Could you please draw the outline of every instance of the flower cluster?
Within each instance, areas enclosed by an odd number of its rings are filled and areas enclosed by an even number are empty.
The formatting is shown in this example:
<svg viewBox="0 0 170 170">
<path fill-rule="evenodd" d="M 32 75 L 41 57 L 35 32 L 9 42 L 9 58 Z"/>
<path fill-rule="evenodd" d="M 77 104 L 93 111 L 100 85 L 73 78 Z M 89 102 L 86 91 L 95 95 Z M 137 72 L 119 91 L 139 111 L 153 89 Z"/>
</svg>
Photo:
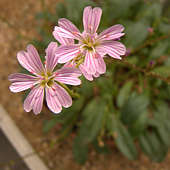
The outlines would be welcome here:
<svg viewBox="0 0 170 170">
<path fill-rule="evenodd" d="M 97 7 L 93 9 L 89 6 L 84 9 L 83 18 L 84 30 L 82 34 L 75 25 L 65 18 L 59 19 L 58 24 L 60 26 L 56 26 L 53 32 L 55 39 L 60 42 L 61 46 L 57 49 L 56 53 L 56 57 L 58 57 L 58 63 L 65 63 L 69 62 L 74 65 L 78 66 L 82 73 L 88 80 L 92 81 L 94 77 L 99 77 L 99 75 L 106 72 L 106 66 L 103 58 L 108 54 L 112 57 L 117 59 L 121 59 L 120 55 L 125 55 L 126 51 L 125 46 L 121 43 L 117 41 L 125 34 L 121 32 L 125 29 L 122 25 L 115 25 L 105 30 L 99 34 L 96 32 L 98 28 L 100 21 L 102 13 L 102 9 Z M 75 40 L 79 41 L 75 44 Z"/>
<path fill-rule="evenodd" d="M 83 74 L 85 78 L 91 81 L 93 80 L 93 77 L 98 77 L 106 72 L 106 65 L 104 61 L 104 58 L 107 54 L 112 57 L 117 59 L 121 59 L 120 55 L 125 55 L 126 51 L 125 46 L 121 43 L 117 41 L 125 34 L 121 32 L 124 30 L 123 25 L 116 25 L 109 28 L 105 30 L 99 34 L 96 32 L 98 28 L 100 21 L 102 13 L 101 9 L 97 7 L 93 9 L 89 6 L 84 9 L 83 18 L 84 31 L 81 34 L 77 27 L 68 20 L 63 18 L 58 21 L 58 26 L 56 26 L 53 32 L 54 37 L 61 45 L 58 47 L 57 43 L 51 42 L 48 46 L 46 50 L 45 63 L 43 65 L 36 49 L 32 45 L 28 45 L 27 52 L 22 51 L 17 54 L 17 58 L 20 64 L 33 75 L 24 74 L 20 73 L 10 74 L 9 79 L 12 83 L 9 89 L 13 92 L 18 92 L 26 90 L 30 88 L 31 90 L 24 102 L 24 110 L 29 113 L 32 109 L 35 114 L 40 113 L 42 109 L 44 97 L 45 94 L 47 104 L 49 108 L 52 112 L 57 113 L 61 112 L 62 107 L 69 108 L 72 104 L 72 99 L 64 85 L 65 84 L 72 85 L 76 86 L 81 84 L 79 77 Z M 65 64 L 61 69 L 55 70 L 57 63 Z"/>
</svg>

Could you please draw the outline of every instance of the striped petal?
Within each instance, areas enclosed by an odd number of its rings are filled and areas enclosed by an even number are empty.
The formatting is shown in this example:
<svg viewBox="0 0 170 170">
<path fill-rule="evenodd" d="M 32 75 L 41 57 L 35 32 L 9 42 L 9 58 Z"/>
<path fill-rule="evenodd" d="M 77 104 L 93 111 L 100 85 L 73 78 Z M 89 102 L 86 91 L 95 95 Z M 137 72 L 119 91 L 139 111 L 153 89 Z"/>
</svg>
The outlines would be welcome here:
<svg viewBox="0 0 170 170">
<path fill-rule="evenodd" d="M 64 66 L 64 67 L 59 70 L 58 70 L 55 72 L 56 76 L 55 75 L 55 80 L 62 83 L 72 85 L 79 85 L 81 84 L 81 80 L 77 77 L 81 76 L 81 71 L 80 73 L 79 69 L 68 67 Z"/>
<path fill-rule="evenodd" d="M 29 45 L 27 47 L 27 52 L 22 51 L 17 54 L 17 58 L 20 64 L 26 69 L 30 72 L 36 75 L 38 75 L 42 73 L 44 69 L 44 68 L 41 61 L 37 51 L 34 47 L 35 46 Z"/>
<path fill-rule="evenodd" d="M 97 30 L 99 25 L 102 13 L 102 12 L 101 8 L 99 8 L 97 7 L 92 9 L 89 5 L 88 7 L 85 8 L 83 14 L 83 20 L 84 30 L 88 33 L 94 34 Z"/>
<path fill-rule="evenodd" d="M 107 54 L 114 58 L 119 59 L 121 59 L 120 55 L 121 57 L 121 55 L 125 55 L 126 51 L 126 50 L 125 46 L 121 43 L 116 41 L 111 41 L 113 42 L 105 42 L 101 44 L 101 47 L 105 50 Z"/>
<path fill-rule="evenodd" d="M 79 45 L 65 45 L 67 46 L 62 46 L 57 49 L 56 53 L 56 57 L 58 57 L 58 63 L 65 63 L 71 60 L 78 55 L 79 51 Z"/>
<path fill-rule="evenodd" d="M 72 100 L 70 96 L 66 91 L 66 90 L 57 84 L 55 83 L 51 89 L 51 87 L 47 88 L 46 89 L 46 98 L 47 104 L 50 110 L 55 113 L 60 113 L 62 109 L 62 106 L 66 108 L 70 107 L 72 104 Z"/>
<path fill-rule="evenodd" d="M 70 39 L 75 39 L 80 40 L 81 36 L 81 34 L 76 32 L 70 32 L 70 31 L 65 29 L 61 27 L 55 26 L 55 27 L 54 31 L 58 33 L 59 36 Z"/>
<path fill-rule="evenodd" d="M 60 19 L 59 19 L 58 23 L 60 27 L 70 32 L 71 34 L 76 35 L 80 35 L 80 31 L 79 30 L 72 22 L 67 19 L 63 18 L 62 18 Z"/>
<path fill-rule="evenodd" d="M 44 94 L 44 88 L 40 86 L 36 86 L 38 87 L 34 87 L 28 95 L 24 102 L 24 109 L 26 112 L 30 112 L 32 109 L 35 114 L 39 114 L 41 112 L 43 104 Z"/>
<path fill-rule="evenodd" d="M 101 56 L 97 53 L 96 52 L 95 57 L 96 69 L 99 74 L 104 74 L 106 71 L 106 65 L 102 56 Z"/>
<path fill-rule="evenodd" d="M 13 73 L 15 74 L 11 74 L 8 78 L 10 82 L 11 81 L 12 83 L 9 88 L 11 91 L 17 93 L 15 92 L 20 92 L 28 89 L 32 87 L 38 83 L 37 77 L 31 76 L 26 74 L 18 73 Z"/>
<path fill-rule="evenodd" d="M 84 62 L 84 66 L 88 74 L 95 74 L 96 70 L 96 65 L 94 57 L 94 54 L 92 52 L 88 52 L 87 50 Z"/>
<path fill-rule="evenodd" d="M 115 25 L 111 27 L 110 27 L 99 34 L 98 39 L 101 40 L 114 40 L 119 38 L 123 36 L 125 34 L 121 32 L 125 29 L 124 28 L 122 25 L 118 24 L 116 25 Z"/>
<path fill-rule="evenodd" d="M 73 39 L 65 38 L 61 36 L 60 35 L 58 32 L 59 31 L 54 30 L 53 33 L 54 38 L 62 45 L 69 45 L 74 44 L 74 40 Z"/>
<path fill-rule="evenodd" d="M 90 81 L 93 81 L 93 76 L 90 74 L 88 74 L 83 64 L 82 63 L 79 67 L 79 68 L 86 79 Z"/>
<path fill-rule="evenodd" d="M 57 43 L 53 42 L 51 42 L 48 46 L 46 50 L 46 63 L 45 63 L 47 71 L 51 71 L 51 73 L 57 64 L 58 59 L 55 55 L 56 52 L 58 47 Z"/>
</svg>

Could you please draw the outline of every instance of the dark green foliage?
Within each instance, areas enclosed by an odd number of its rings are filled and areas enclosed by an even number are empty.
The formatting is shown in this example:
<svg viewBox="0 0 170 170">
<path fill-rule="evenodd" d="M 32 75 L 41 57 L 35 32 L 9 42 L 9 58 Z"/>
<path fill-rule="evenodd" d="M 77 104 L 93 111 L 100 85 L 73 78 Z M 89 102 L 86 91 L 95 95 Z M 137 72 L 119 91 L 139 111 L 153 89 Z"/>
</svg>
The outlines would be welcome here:
<svg viewBox="0 0 170 170">
<path fill-rule="evenodd" d="M 114 142 L 120 151 L 131 160 L 137 159 L 137 152 L 135 143 L 139 143 L 141 149 L 151 160 L 159 162 L 163 160 L 170 144 L 170 109 L 168 104 L 170 101 L 170 87 L 168 83 L 170 80 L 170 45 L 169 41 L 170 29 L 170 21 L 167 14 L 168 8 L 163 6 L 159 0 L 152 0 L 148 1 L 142 0 L 98 0 L 94 1 L 88 0 L 65 0 L 62 2 L 57 3 L 53 13 L 49 11 L 47 6 L 36 17 L 38 24 L 38 30 L 41 38 L 32 42 L 39 50 L 42 54 L 50 41 L 55 41 L 52 35 L 53 28 L 57 23 L 58 19 L 65 17 L 73 22 L 81 30 L 83 30 L 82 17 L 83 8 L 88 5 L 99 6 L 103 9 L 103 14 L 99 30 L 99 32 L 106 28 L 115 24 L 121 24 L 125 26 L 125 35 L 121 40 L 131 52 L 128 56 L 123 58 L 123 61 L 117 61 L 108 56 L 105 60 L 107 64 L 107 73 L 90 82 L 82 78 L 82 86 L 73 89 L 79 93 L 81 97 L 75 100 L 72 107 L 63 110 L 61 114 L 53 116 L 51 120 L 45 121 L 43 131 L 47 132 L 58 123 L 62 125 L 61 131 L 58 139 L 62 139 L 72 133 L 76 134 L 73 144 L 73 154 L 76 160 L 82 165 L 88 158 L 88 153 L 89 147 L 93 146 L 98 152 L 105 153 L 112 153 L 111 149 L 106 145 L 107 141 Z"/>
<path fill-rule="evenodd" d="M 115 141 L 115 142 L 117 146 L 124 155 L 128 157 L 128 158 L 132 160 L 135 159 L 136 159 L 137 155 L 137 151 L 134 143 L 133 140 L 132 136 L 130 134 L 127 129 L 116 116 L 113 115 L 109 117 L 108 124 L 109 125 L 108 128 L 110 134 L 114 137 Z"/>
<path fill-rule="evenodd" d="M 129 81 L 121 88 L 117 97 L 117 106 L 120 108 L 124 105 L 129 96 L 133 83 L 132 81 Z"/>
<path fill-rule="evenodd" d="M 159 162 L 163 160 L 168 150 L 168 148 L 164 145 L 155 131 L 151 132 L 146 132 L 143 136 L 142 134 L 139 138 L 139 142 L 142 149 L 144 153 L 150 157 L 153 161 Z"/>
<path fill-rule="evenodd" d="M 136 47 L 143 42 L 144 42 L 144 41 L 147 37 L 148 33 L 147 29 L 149 26 L 143 22 L 140 21 L 136 22 L 129 22 L 127 25 L 125 33 L 126 31 L 126 41 L 125 39 L 126 45 L 127 45 L 132 48 L 132 47 Z"/>
<path fill-rule="evenodd" d="M 137 96 L 134 92 L 129 98 L 125 104 L 123 106 L 121 110 L 121 118 L 123 122 L 124 123 L 128 125 L 134 124 L 133 123 L 137 120 L 138 120 L 139 117 L 147 111 L 146 109 L 149 103 L 148 98 L 145 96 Z"/>
</svg>

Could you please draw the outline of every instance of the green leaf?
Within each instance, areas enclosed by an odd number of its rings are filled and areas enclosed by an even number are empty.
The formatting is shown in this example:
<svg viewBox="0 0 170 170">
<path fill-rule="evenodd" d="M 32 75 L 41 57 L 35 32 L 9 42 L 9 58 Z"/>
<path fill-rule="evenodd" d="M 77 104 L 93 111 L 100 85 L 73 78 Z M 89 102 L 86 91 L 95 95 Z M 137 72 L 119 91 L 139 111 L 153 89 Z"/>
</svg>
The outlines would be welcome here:
<svg viewBox="0 0 170 170">
<path fill-rule="evenodd" d="M 164 145 L 169 146 L 170 146 L 170 123 L 169 125 L 170 119 L 170 110 L 167 104 L 161 101 L 162 102 L 157 102 L 157 111 L 154 112 L 154 116 L 152 120 L 151 118 L 150 125 L 154 126 L 154 127 L 156 130 L 161 140 L 164 144 Z"/>
<path fill-rule="evenodd" d="M 91 101 L 83 112 L 83 117 L 84 115 L 83 122 L 80 128 L 79 134 L 83 139 L 84 137 L 84 142 L 86 142 L 88 143 L 93 141 L 97 136 L 103 126 L 107 116 L 106 107 L 106 106 L 105 102 L 101 101 L 97 99 L 95 99 Z"/>
<path fill-rule="evenodd" d="M 128 131 L 122 124 L 119 124 L 116 129 L 115 132 L 116 132 L 118 136 L 115 138 L 115 142 L 118 147 L 122 153 L 130 159 L 132 159 L 130 160 L 136 159 L 137 155 L 137 153 L 133 140 Z"/>
<path fill-rule="evenodd" d="M 128 131 L 118 119 L 114 116 L 113 116 L 109 118 L 110 123 L 109 128 L 110 133 L 113 134 L 115 141 L 116 144 L 120 151 L 131 160 L 135 159 L 137 156 L 137 151 L 132 137 Z"/>
<path fill-rule="evenodd" d="M 83 145 L 82 139 L 78 136 L 74 139 L 73 148 L 73 155 L 75 160 L 80 164 L 84 164 L 86 162 L 88 154 L 88 145 L 84 144 Z"/>
<path fill-rule="evenodd" d="M 81 26 L 82 22 L 82 16 L 84 7 L 89 6 L 89 5 L 92 6 L 96 6 L 96 3 L 92 1 L 88 0 L 83 1 L 77 0 L 66 0 L 67 4 L 67 18 L 71 20 L 75 25 L 80 26 Z"/>
<path fill-rule="evenodd" d="M 84 99 L 82 98 L 80 99 L 75 101 L 72 106 L 68 109 L 63 109 L 61 113 L 57 115 L 53 116 L 54 117 L 50 120 L 45 121 L 43 125 L 43 132 L 47 133 L 50 130 L 57 124 L 55 123 L 62 123 L 63 127 L 62 125 L 62 130 L 63 132 L 65 128 L 69 127 L 70 124 L 72 124 L 74 119 L 76 118 L 77 114 L 80 110 L 83 105 Z"/>
<path fill-rule="evenodd" d="M 124 104 L 128 98 L 129 96 L 129 94 L 131 90 L 133 83 L 132 81 L 128 81 L 128 82 L 124 84 L 124 86 L 120 89 L 117 99 L 117 103 L 118 107 L 120 107 L 121 108 Z"/>
<path fill-rule="evenodd" d="M 87 106 L 85 110 L 83 112 L 83 121 L 80 126 L 77 137 L 75 139 L 73 147 L 73 151 L 75 159 L 76 160 L 80 163 L 83 164 L 87 158 L 88 146 L 89 143 L 94 141 L 99 133 L 104 124 L 104 122 L 106 118 L 106 110 L 105 112 L 106 107 L 105 103 L 97 99 L 93 99 Z"/>
<path fill-rule="evenodd" d="M 137 137 L 142 134 L 147 127 L 148 123 L 148 114 L 149 113 L 145 112 L 141 114 L 140 114 L 138 118 L 133 124 L 129 125 L 129 131 L 132 135 L 133 137 Z"/>
<path fill-rule="evenodd" d="M 88 98 L 93 96 L 93 92 L 94 94 L 93 90 L 94 84 L 95 83 L 87 81 L 85 78 L 81 78 L 83 79 L 82 82 L 81 87 L 77 90 L 78 92 L 79 93 L 84 97 Z"/>
<path fill-rule="evenodd" d="M 163 160 L 168 150 L 167 146 L 164 145 L 155 131 L 151 132 L 153 133 L 149 132 L 144 133 L 146 134 L 140 136 L 139 138 L 139 142 L 142 149 L 145 154 L 149 156 L 149 158 L 153 160 L 153 161 L 160 162 Z"/>
<path fill-rule="evenodd" d="M 105 22 L 105 20 L 110 24 L 112 20 L 122 18 L 127 18 L 130 11 L 131 11 L 130 7 L 137 1 L 135 0 L 105 0 L 102 2 L 103 10 L 103 15 L 104 15 L 103 19 Z M 113 16 L 113 12 L 114 10 L 114 14 Z"/>
<path fill-rule="evenodd" d="M 161 41 L 161 43 L 157 44 L 152 50 L 150 54 L 151 58 L 151 59 L 155 59 L 160 57 L 165 54 L 167 49 L 168 49 L 169 43 L 169 41 Z"/>
<path fill-rule="evenodd" d="M 159 26 L 159 31 L 164 34 L 167 34 L 170 30 L 170 24 L 167 24 L 163 22 L 161 22 Z"/>
<path fill-rule="evenodd" d="M 166 78 L 170 76 L 170 66 L 159 66 L 161 67 L 157 67 L 151 71 L 162 76 Z"/>
<path fill-rule="evenodd" d="M 162 4 L 160 3 L 154 3 L 150 2 L 152 3 L 144 3 L 140 10 L 138 11 L 137 18 L 141 19 L 141 18 L 146 20 L 146 22 L 149 22 L 151 24 L 155 21 L 159 19 L 161 17 L 162 9 Z"/>
<path fill-rule="evenodd" d="M 113 135 L 115 140 L 115 142 L 120 151 L 131 160 L 136 159 L 137 155 L 137 151 L 132 137 L 128 131 L 123 125 L 116 117 L 112 115 L 112 117 L 109 117 L 109 123 L 108 127 L 109 133 Z"/>
<path fill-rule="evenodd" d="M 75 160 L 81 164 L 85 163 L 85 162 L 87 158 L 88 148 L 88 144 L 96 139 L 97 136 L 103 125 L 105 118 L 106 114 L 105 113 L 105 107 L 106 109 L 104 102 L 100 102 L 100 100 L 94 99 L 87 105 L 87 106 L 85 110 L 83 112 L 83 121 L 81 125 L 77 136 L 75 139 L 73 147 L 73 152 Z"/>
<path fill-rule="evenodd" d="M 148 29 L 148 24 L 147 26 L 144 22 L 140 21 L 141 22 L 136 22 L 132 23 L 134 22 L 129 23 L 126 27 L 125 34 L 126 32 L 126 37 L 125 41 L 128 46 L 129 47 L 133 48 L 140 45 L 146 38 L 148 34 L 147 27 Z"/>
<path fill-rule="evenodd" d="M 57 122 L 60 122 L 57 117 L 54 117 L 54 118 L 48 121 L 45 121 L 43 127 L 43 132 L 46 133 L 50 131 L 48 130 L 50 130 L 55 126 Z"/>
<path fill-rule="evenodd" d="M 56 14 L 57 16 L 56 21 L 60 18 L 66 18 L 67 14 L 67 11 L 65 6 L 63 2 L 57 2 L 56 9 Z"/>
<path fill-rule="evenodd" d="M 127 101 L 122 108 L 121 113 L 121 118 L 124 123 L 130 125 L 136 121 L 139 117 L 142 114 L 146 112 L 147 107 L 149 103 L 149 101 L 147 97 L 143 95 L 138 96 L 136 95 L 131 95 Z"/>
</svg>

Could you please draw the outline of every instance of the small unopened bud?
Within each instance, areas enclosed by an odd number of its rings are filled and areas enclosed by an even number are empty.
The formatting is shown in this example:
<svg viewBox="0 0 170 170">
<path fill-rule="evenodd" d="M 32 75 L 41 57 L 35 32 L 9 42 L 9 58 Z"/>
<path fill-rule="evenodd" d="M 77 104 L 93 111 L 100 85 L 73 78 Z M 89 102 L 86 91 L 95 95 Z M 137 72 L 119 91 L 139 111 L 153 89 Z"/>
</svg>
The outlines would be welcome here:
<svg viewBox="0 0 170 170">
<path fill-rule="evenodd" d="M 149 66 L 152 67 L 155 63 L 156 62 L 152 60 L 149 62 Z"/>
<path fill-rule="evenodd" d="M 154 30 L 152 27 L 148 27 L 147 29 L 150 34 L 153 34 Z"/>
<path fill-rule="evenodd" d="M 125 56 L 129 56 L 131 52 L 131 49 L 129 47 L 126 51 Z"/>
</svg>

